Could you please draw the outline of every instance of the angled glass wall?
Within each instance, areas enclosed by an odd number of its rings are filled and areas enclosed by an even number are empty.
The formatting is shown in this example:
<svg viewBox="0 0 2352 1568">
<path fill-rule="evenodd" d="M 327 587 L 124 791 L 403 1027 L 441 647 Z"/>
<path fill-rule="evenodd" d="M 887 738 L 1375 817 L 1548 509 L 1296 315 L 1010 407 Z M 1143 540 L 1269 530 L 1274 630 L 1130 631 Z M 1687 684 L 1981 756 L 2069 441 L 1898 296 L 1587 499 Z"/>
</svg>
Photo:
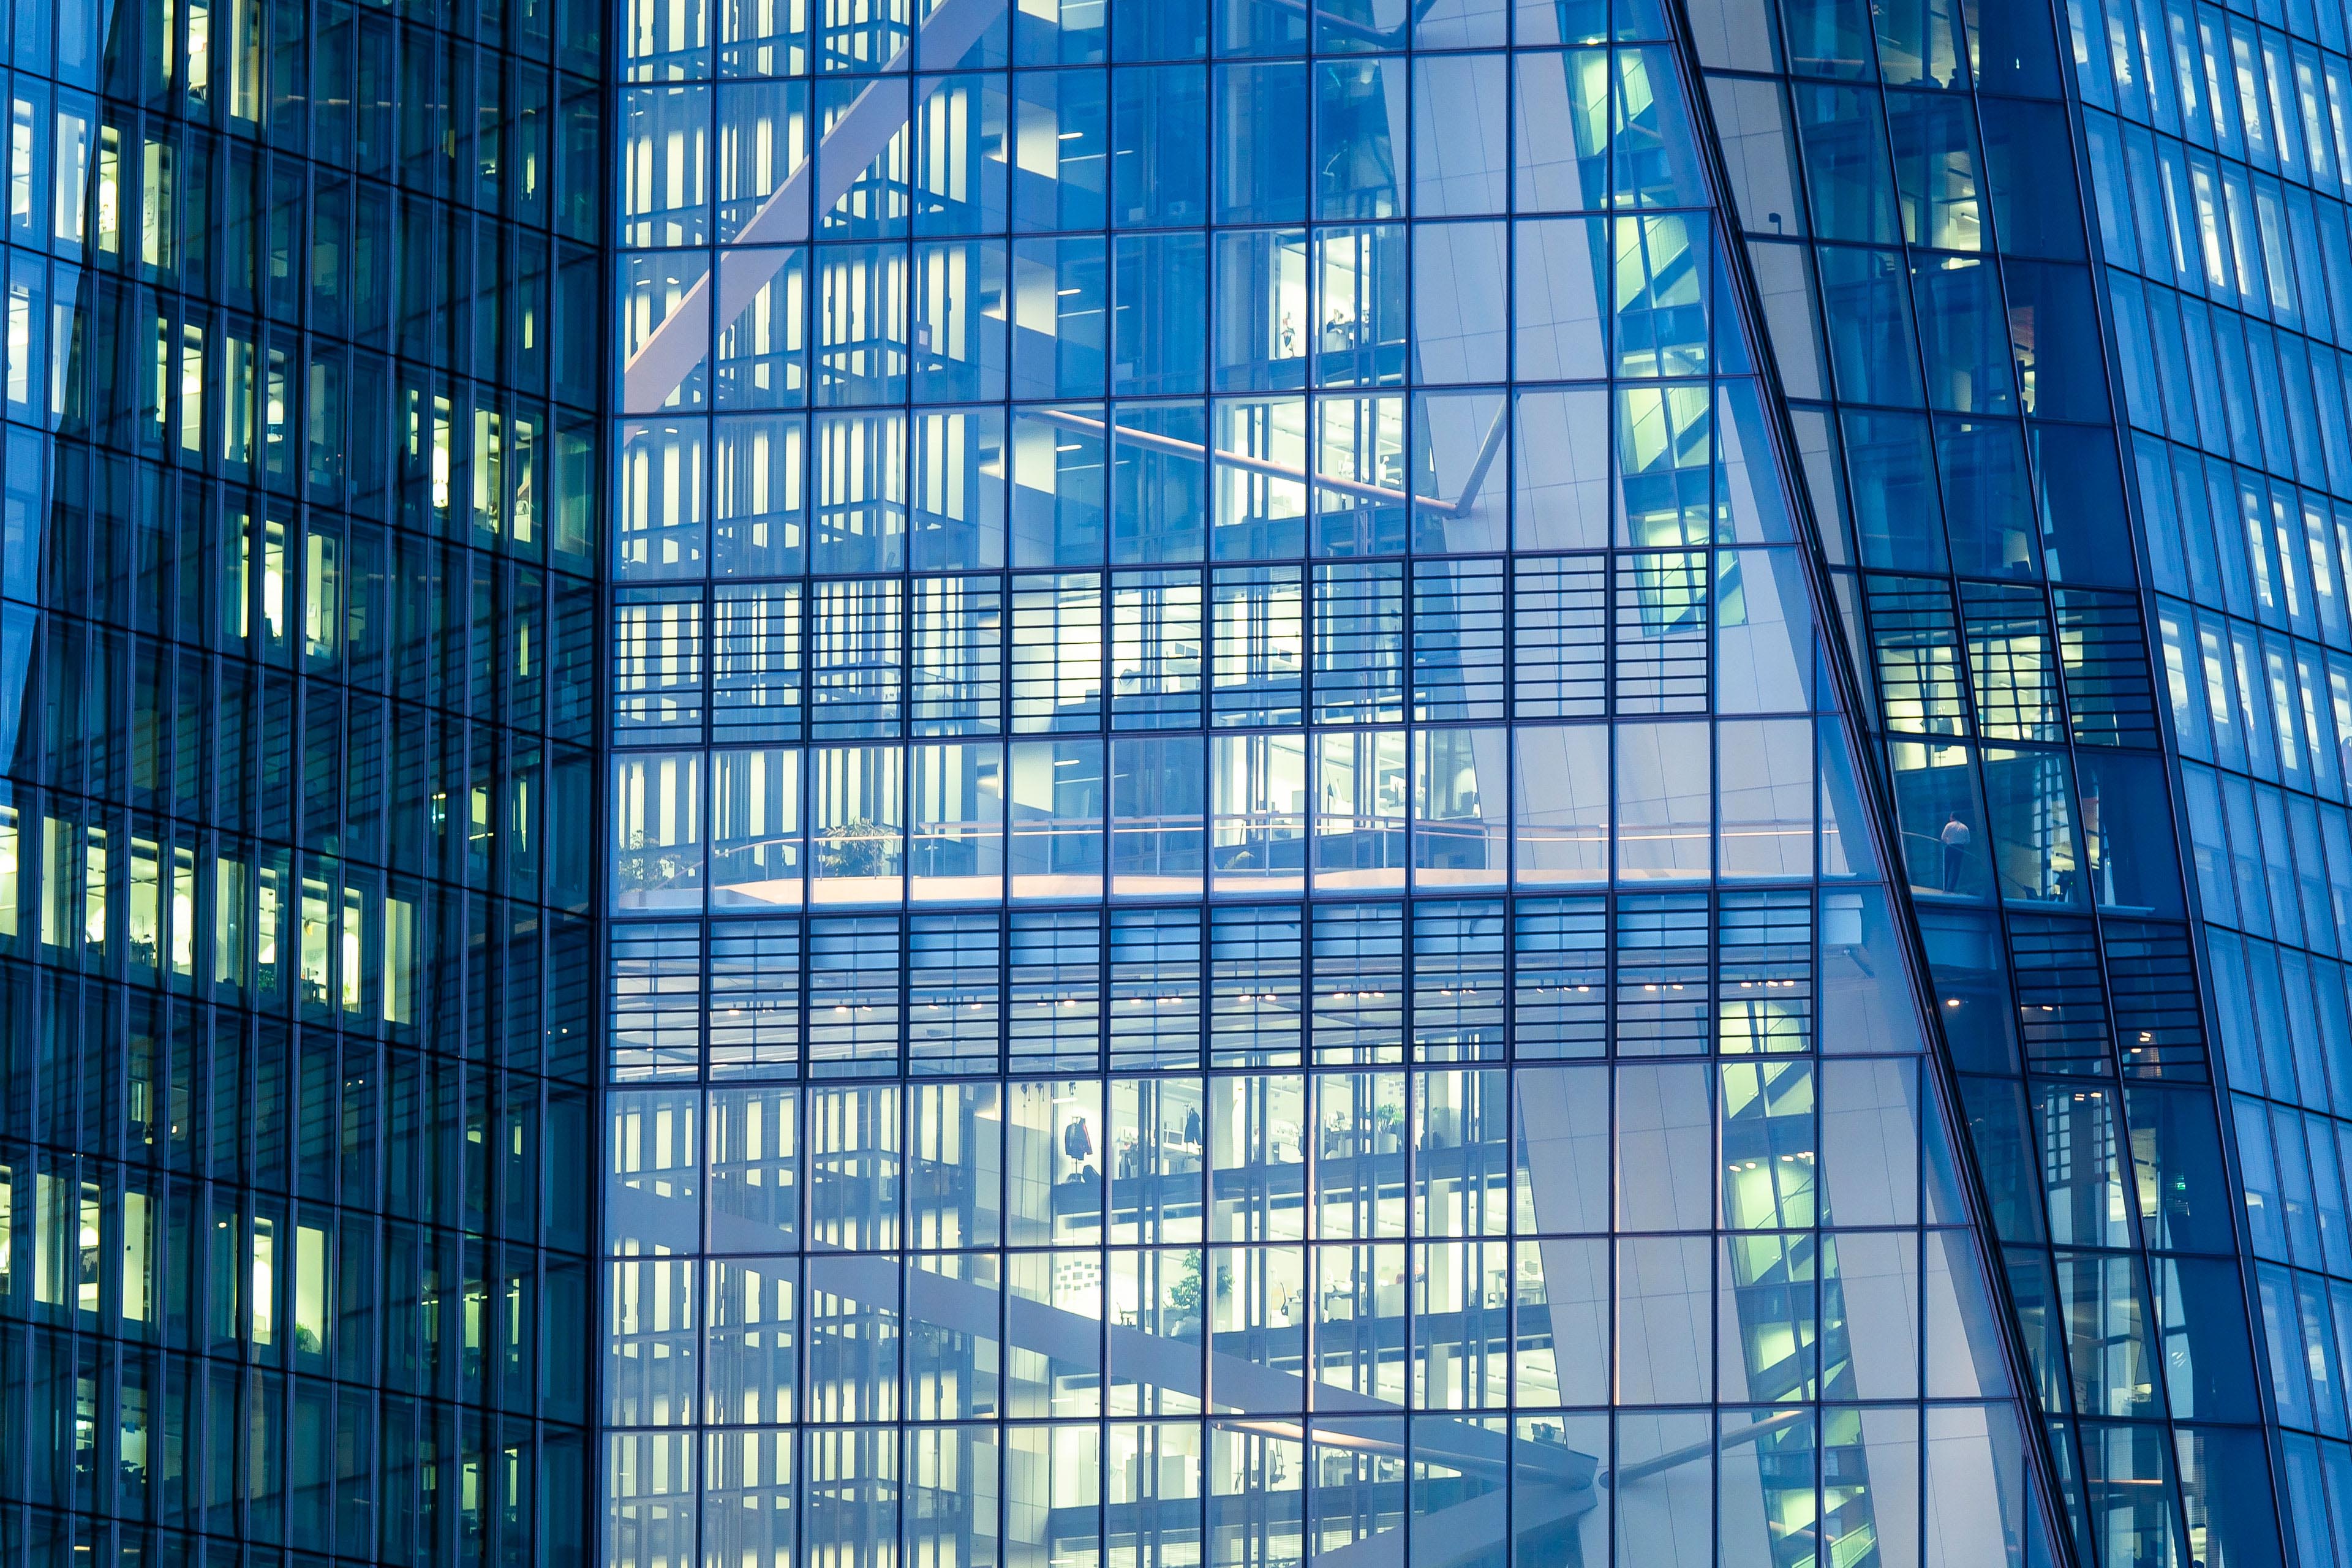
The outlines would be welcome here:
<svg viewBox="0 0 2352 1568">
<path fill-rule="evenodd" d="M 1824 645 L 1667 13 L 1649 5 L 938 4 L 858 11 L 635 0 L 619 8 L 606 803 L 601 1552 L 610 1563 L 1052 1564 L 2051 1563 L 2042 1470 L 1922 1005 Z M 2078 1201 L 2104 1216 L 2130 1191 L 2105 1097 L 2085 1091 Z"/>
<path fill-rule="evenodd" d="M 2072 95 L 2105 103 L 2078 12 L 2070 62 L 2057 17 L 2037 0 L 1979 5 L 1695 6 L 1695 34 L 1755 289 L 1876 739 L 1871 753 L 1896 816 L 1909 904 L 1932 969 L 1942 1036 L 1965 1100 L 1972 1150 L 2003 1245 L 2009 1300 L 2028 1350 L 2084 1563 L 2281 1562 L 2278 1508 L 2242 1247 L 2204 1003 L 2219 1004 L 2236 1081 L 2243 963 L 2218 942 L 2210 990 L 2188 911 L 2140 562 L 2178 588 L 2179 545 L 2137 548 L 2090 239 L 2115 220 L 2083 202 Z M 2268 590 L 2312 621 L 2336 602 L 2339 564 L 2303 552 L 2302 513 L 2290 506 L 2295 550 Z M 2294 678 L 2251 636 L 2240 664 L 2293 734 Z M 2112 121 L 2092 112 L 2086 162 L 2101 190 L 2125 174 Z M 2292 1307 L 2270 1337 L 2272 1371 L 2298 1378 Z M 2160 616 L 2177 717 L 2186 712 L 2176 614 Z M 2322 887 L 2326 862 L 2307 801 L 2305 879 Z M 2265 1027 L 2276 1041 L 2293 1038 L 2273 972 Z M 2141 446 L 2140 492 L 2170 468 Z M 2115 27 L 2162 35 L 2160 5 Z M 2301 713 L 2317 721 L 2308 672 Z"/>
<path fill-rule="evenodd" d="M 0 699 L 0 1563 L 578 1563 L 590 1511 L 593 942 L 595 665 L 597 320 L 602 295 L 601 8 L 515 0 L 435 7 L 320 0 L 16 0 L 0 11 L 0 104 L 5 104 Z"/>
</svg>

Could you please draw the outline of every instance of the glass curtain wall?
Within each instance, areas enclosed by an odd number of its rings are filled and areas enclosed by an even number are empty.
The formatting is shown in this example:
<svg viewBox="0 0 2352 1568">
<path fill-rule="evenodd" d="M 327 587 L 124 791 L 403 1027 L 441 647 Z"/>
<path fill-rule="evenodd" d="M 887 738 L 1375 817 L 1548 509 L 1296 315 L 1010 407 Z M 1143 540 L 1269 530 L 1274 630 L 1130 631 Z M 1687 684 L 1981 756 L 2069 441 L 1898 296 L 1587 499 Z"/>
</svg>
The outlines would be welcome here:
<svg viewBox="0 0 2352 1568">
<path fill-rule="evenodd" d="M 1746 258 L 1847 629 L 1940 1019 L 2067 1502 L 2082 1563 L 2276 1563 L 2282 1552 L 2256 1345 L 2229 1177 L 2195 934 L 2188 922 L 2175 813 L 2090 240 L 2132 240 L 2103 193 L 2146 189 L 2113 118 L 2088 108 L 2087 161 L 2101 196 L 2086 226 L 2070 100 L 2114 105 L 2105 51 L 2223 25 L 2195 6 L 2072 14 L 2072 38 L 2041 1 L 1692 7 L 1712 117 L 1747 239 Z M 2250 538 L 2275 631 L 2210 617 L 2200 667 L 2197 611 L 2166 608 L 2159 616 L 2179 736 L 2210 668 L 2218 735 L 2230 731 L 2232 669 L 2247 719 L 2284 736 L 2263 778 L 2309 791 L 2337 772 L 2322 654 L 2286 637 L 2343 624 L 2334 534 L 2287 484 L 2249 478 L 2242 515 L 2231 469 L 2182 455 L 2200 549 L 2230 551 L 2242 588 Z M 2269 790 L 2261 811 L 2273 870 L 2241 850 L 2241 885 L 2336 939 L 2316 803 Z M 2339 1395 L 2326 1284 L 2263 1275 L 2275 1387 L 2305 1389 L 2298 1310 L 2324 1401 Z M 2326 961 L 2297 954 L 2284 974 L 2305 988 L 2290 1010 L 2274 965 L 2255 1004 L 2278 1061 L 2297 1043 L 2307 1083 L 2324 1083 L 2314 998 L 2339 981 Z M 2232 1089 L 2253 1059 L 2244 953 L 2231 936 L 2211 944 Z M 2319 1243 L 2314 1184 L 2336 1169 L 2304 1162 L 2297 1111 L 2280 1110 L 2302 1185 L 2246 1208 L 2256 1246 L 2287 1205 Z M 2272 384 L 2263 416 L 2281 442 L 2341 400 Z M 2168 520 L 2174 458 L 2143 439 L 2137 469 L 2143 504 L 2159 481 Z M 2185 592 L 2179 542 L 2147 533 L 2155 585 Z M 2203 372 L 2168 371 L 2168 397 L 2222 397 L 2208 348 Z M 2191 772 L 2190 818 L 2218 825 L 2215 775 Z M 2195 153 L 2206 215 L 2224 210 L 2211 153 Z M 2252 362 L 2267 377 L 2288 355 L 2265 331 Z M 2122 364 L 2147 363 L 2144 331 L 2118 335 Z M 2291 265 L 2284 217 L 2271 223 L 2273 267 Z M 2213 81 L 2253 82 L 2221 49 Z M 2201 876 L 2229 897 L 2227 851 Z M 2251 835 L 2256 785 L 2233 784 Z M 2139 310 L 2140 284 L 2117 276 L 2114 294 Z M 2318 1452 L 2301 1438 L 2300 1474 L 2320 1474 Z M 2257 404 L 2221 400 L 2246 429 Z M 2274 180 L 2261 212 L 2284 214 Z M 2189 576 L 2221 592 L 2211 565 Z"/>
<path fill-rule="evenodd" d="M 520 0 L 430 7 L 329 0 L 16 0 L 0 13 L 0 103 L 6 105 L 0 671 L 0 1563 L 580 1562 L 589 1491 L 593 942 L 597 449 L 593 390 L 604 233 L 600 7 Z"/>
<path fill-rule="evenodd" d="M 1819 637 L 1812 594 L 1670 26 L 1651 4 L 938 4 L 859 9 L 630 0 L 619 8 L 605 904 L 601 1553 L 630 1568 L 727 1563 L 1160 1565 L 1367 1562 L 1780 1565 L 2054 1561 L 2031 1428 L 1901 929 Z M 2104 1217 L 2130 1184 L 2113 1138 L 2081 1153 L 2084 1202 Z"/>
<path fill-rule="evenodd" d="M 2098 217 L 2093 243 L 2103 262 L 2158 631 L 2221 1034 L 2261 1334 L 2269 1345 L 2268 1405 L 2282 1432 L 2283 1494 L 2306 1555 L 2352 1543 L 2352 1450 L 2347 1450 L 2344 1378 L 2352 1344 L 2352 1261 L 2339 1239 L 2352 1102 L 2340 958 L 2352 942 L 2352 841 L 2343 805 L 2352 745 L 2352 642 L 2344 605 L 2352 563 L 2352 450 L 2344 411 L 2352 349 L 2352 261 L 2344 202 L 2352 193 L 2352 73 L 2343 7 L 2152 5 L 2135 11 L 2092 2 L 2074 14 L 2074 50 Z"/>
</svg>

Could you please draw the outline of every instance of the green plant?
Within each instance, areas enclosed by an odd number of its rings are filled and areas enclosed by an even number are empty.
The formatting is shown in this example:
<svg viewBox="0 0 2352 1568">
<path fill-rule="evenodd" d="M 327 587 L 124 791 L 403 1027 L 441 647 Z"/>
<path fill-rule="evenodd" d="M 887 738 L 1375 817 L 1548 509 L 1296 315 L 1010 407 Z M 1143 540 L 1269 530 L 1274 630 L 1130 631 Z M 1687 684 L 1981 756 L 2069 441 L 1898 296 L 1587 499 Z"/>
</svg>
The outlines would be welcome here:
<svg viewBox="0 0 2352 1568">
<path fill-rule="evenodd" d="M 1168 1304 L 1179 1317 L 1198 1317 L 1201 1312 L 1202 1287 L 1200 1255 L 1194 1252 L 1187 1254 L 1182 1268 L 1168 1287 Z"/>
<path fill-rule="evenodd" d="M 874 877 L 887 873 L 887 837 L 876 825 L 861 816 L 824 828 L 817 836 L 816 858 L 821 877 Z"/>
</svg>

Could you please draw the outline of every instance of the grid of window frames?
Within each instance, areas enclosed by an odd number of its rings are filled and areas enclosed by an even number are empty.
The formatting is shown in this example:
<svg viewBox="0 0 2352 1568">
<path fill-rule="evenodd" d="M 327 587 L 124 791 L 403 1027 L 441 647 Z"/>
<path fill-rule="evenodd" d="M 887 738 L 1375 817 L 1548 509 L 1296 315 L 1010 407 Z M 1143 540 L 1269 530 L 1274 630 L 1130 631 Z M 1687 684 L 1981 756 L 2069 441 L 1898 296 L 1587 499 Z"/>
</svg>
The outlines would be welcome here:
<svg viewBox="0 0 2352 1568">
<path fill-rule="evenodd" d="M 2341 1163 L 2352 1120 L 2341 954 L 2352 946 L 2352 837 L 2343 805 L 2352 740 L 2352 637 L 2344 603 L 2352 568 L 2352 450 L 2344 402 L 2352 370 L 2352 258 L 2345 202 L 2352 194 L 2352 63 L 2340 5 L 2227 8 L 2175 2 L 2139 7 L 2082 5 L 2074 24 L 2107 276 L 2165 660 L 2225 1051 L 2273 1408 L 2283 1427 L 2285 1493 L 2306 1551 L 2352 1543 L 2352 1461 L 2343 1401 L 2352 1350 L 2352 1257 L 2347 1257 Z"/>
<path fill-rule="evenodd" d="M 1919 1560 L 1927 1540 L 2000 1562 L 2046 1554 L 2026 1436 L 1847 749 L 1819 677 L 1813 613 L 1718 244 L 1665 16 L 1650 5 L 1032 4 L 954 0 L 835 20 L 794 8 L 628 0 L 621 13 L 611 626 L 603 1545 L 608 1562 L 1287 1563 L 1409 1531 L 1416 1561 L 1734 1564 Z"/>
<path fill-rule="evenodd" d="M 578 1172 L 593 1163 L 593 847 L 583 828 L 594 805 L 596 424 L 590 374 L 554 347 L 595 358 L 602 298 L 601 7 L 509 0 L 442 7 L 279 0 L 19 0 L 0 9 L 0 105 L 5 105 L 5 607 L 0 607 L 0 1563 L 578 1562 L 588 1549 L 591 1218 Z"/>
<path fill-rule="evenodd" d="M 2275 1561 L 2279 1547 L 2247 1305 L 2207 1045 L 2098 312 L 2073 166 L 2066 64 L 2050 7 L 1992 0 L 1969 5 L 1702 6 L 1693 29 L 1811 494 L 1853 629 L 1915 910 L 2006 1260 L 2010 1295 L 2033 1367 L 2084 1560 Z M 2089 1184 L 2129 1183 L 2137 1201 L 2091 1199 Z"/>
</svg>

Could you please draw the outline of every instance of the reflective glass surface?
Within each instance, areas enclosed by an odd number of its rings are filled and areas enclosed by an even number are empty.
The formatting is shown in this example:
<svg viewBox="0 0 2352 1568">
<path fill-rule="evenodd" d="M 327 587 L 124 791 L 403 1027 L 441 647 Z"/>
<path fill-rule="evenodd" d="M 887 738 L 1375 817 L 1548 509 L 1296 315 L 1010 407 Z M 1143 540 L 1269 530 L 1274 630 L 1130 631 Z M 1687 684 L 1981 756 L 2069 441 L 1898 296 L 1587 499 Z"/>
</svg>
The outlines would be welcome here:
<svg viewBox="0 0 2352 1568">
<path fill-rule="evenodd" d="M 583 821 L 595 810 L 599 250 L 604 238 L 598 9 L 520 0 L 428 7 L 310 0 L 18 0 L 0 8 L 5 285 L 0 299 L 0 1561 L 15 1564 L 583 1562 L 593 1488 L 593 877 Z"/>
<path fill-rule="evenodd" d="M 2352 701 L 2343 599 L 2352 554 L 2352 458 L 2343 407 L 2352 335 L 2352 252 L 2345 239 L 2352 80 L 2341 6 L 2230 9 L 2171 5 L 2126 21 L 2112 7 L 2083 16 L 2076 53 L 2116 345 L 2119 416 L 2127 419 L 2166 695 L 2179 754 L 2196 900 L 2203 919 L 2252 1288 L 2254 1334 L 2268 1353 L 2264 1408 L 2282 1431 L 2278 1486 L 2291 1533 L 2306 1555 L 2349 1542 L 2340 1323 L 2352 1327 L 2352 1263 L 2337 1242 L 2348 1105 L 2330 1085 L 2346 1078 L 2341 969 L 2352 846 L 2343 805 Z"/>
<path fill-rule="evenodd" d="M 2272 1568 L 2352 1552 L 2352 30 L 2339 0 L 0 0 L 0 1564 L 600 1562 L 620 1568 L 1271 1568 L 1294 1563 Z"/>
<path fill-rule="evenodd" d="M 2242 772 L 2258 725 L 2264 780 L 2310 791 L 2339 774 L 2320 644 L 2341 634 L 2341 568 L 2326 513 L 2260 475 L 2166 449 L 2156 395 L 2233 411 L 2254 467 L 2303 446 L 2306 483 L 2323 472 L 2319 431 L 2341 391 L 2277 378 L 2315 362 L 2289 337 L 2197 300 L 2193 339 L 2228 334 L 2237 357 L 2218 373 L 2211 346 L 2164 363 L 2147 348 L 2141 283 L 2131 204 L 2146 233 L 2179 233 L 2182 257 L 2235 255 L 2250 289 L 2293 288 L 2293 232 L 2314 201 L 2227 159 L 2285 155 L 2266 132 L 2217 148 L 2212 117 L 2318 107 L 2326 79 L 2310 6 L 2298 9 L 2303 43 L 2210 6 L 1982 5 L 1695 6 L 1693 27 L 1810 502 L 1830 562 L 1916 922 L 2026 1354 L 2081 1562 L 2281 1562 L 2280 1489 L 2265 1454 L 2263 1341 L 2277 1391 L 2300 1383 L 2294 1308 L 2248 1327 L 2254 1292 L 2294 1300 L 2241 1252 L 2280 1211 L 2248 1190 L 2242 1234 L 2222 1150 L 2269 1121 L 2225 1112 L 2256 1030 L 2284 1042 L 2336 975 L 2296 956 L 2304 999 L 2247 998 L 2246 948 L 2208 921 L 2231 891 L 2215 776 L 2167 753 L 2203 759 L 2204 688 Z M 2273 883 L 2331 930 L 2324 806 L 2237 780 L 2245 834 L 2270 834 Z M 2171 142 L 2172 184 L 2158 183 L 2148 129 L 2117 122 L 2151 106 Z M 2325 299 L 2316 255 L 2342 249 L 2339 207 L 2335 241 L 2308 240 L 2303 299 Z M 2242 626 L 2146 591 L 2224 600 Z M 2189 565 L 2171 518 L 2179 501 L 2205 555 Z M 2326 1551 L 2322 1504 L 2303 1549 Z M 2261 849 L 2238 851 L 2263 894 Z M 2320 1473 L 2308 1442 L 2290 1463 Z"/>
<path fill-rule="evenodd" d="M 939 5 L 846 14 L 664 1 L 629 6 L 620 43 L 604 917 L 603 1553 L 613 1563 L 1807 1563 L 2050 1561 L 2046 1476 L 1911 954 L 1815 608 L 1818 591 L 1672 16 L 1644 5 Z"/>
</svg>

